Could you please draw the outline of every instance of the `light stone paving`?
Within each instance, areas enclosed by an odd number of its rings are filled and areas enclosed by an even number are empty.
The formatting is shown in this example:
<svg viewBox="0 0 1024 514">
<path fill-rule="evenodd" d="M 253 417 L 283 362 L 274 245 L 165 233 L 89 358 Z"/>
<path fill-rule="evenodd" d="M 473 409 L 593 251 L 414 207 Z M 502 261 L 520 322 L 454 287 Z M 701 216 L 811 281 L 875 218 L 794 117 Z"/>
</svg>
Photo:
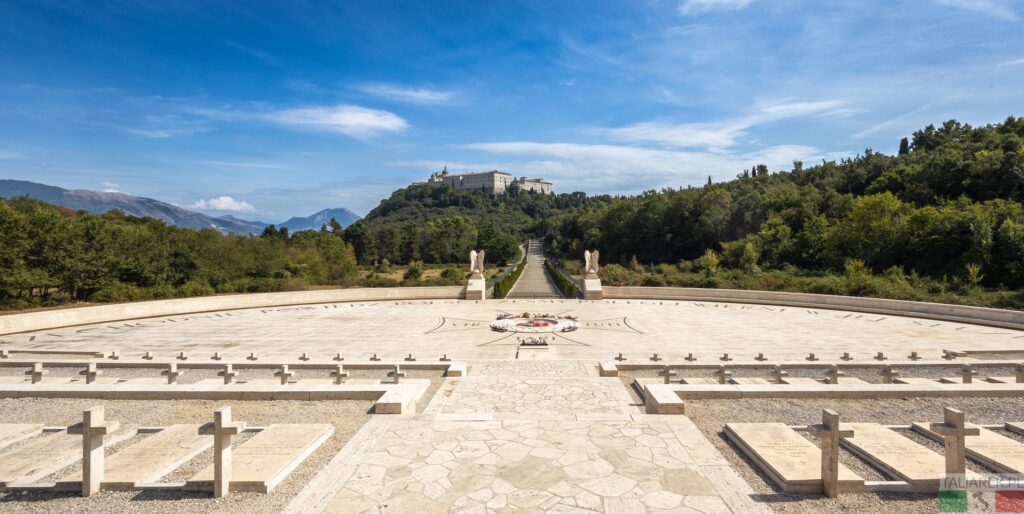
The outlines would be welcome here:
<svg viewBox="0 0 1024 514">
<path fill-rule="evenodd" d="M 338 471 L 337 492 L 319 503 L 292 505 L 290 511 L 367 512 L 709 512 L 770 512 L 750 499 L 752 492 L 702 434 L 687 418 L 646 416 L 633 404 L 619 379 L 594 377 L 581 362 L 533 361 L 577 374 L 569 377 L 525 378 L 513 374 L 517 371 L 541 374 L 542 367 L 511 361 L 472 368 L 468 377 L 447 379 L 423 414 L 414 418 L 384 421 L 385 427 L 367 426 L 354 440 L 367 451 L 360 454 L 353 448 L 342 451 L 359 457 L 356 462 L 338 462 L 338 466 L 349 466 L 347 475 Z M 499 375 L 482 375 L 483 369 Z"/>
<path fill-rule="evenodd" d="M 747 486 L 734 474 L 729 481 L 722 481 L 722 472 L 732 473 L 727 466 L 701 466 L 680 442 L 671 420 L 615 421 L 449 421 L 410 420 L 392 424 L 329 504 L 328 511 L 343 513 L 389 511 L 426 513 L 458 511 L 535 512 L 659 512 L 688 507 L 675 512 L 740 512 L 761 510 L 742 494 Z"/>
<path fill-rule="evenodd" d="M 336 353 L 364 359 L 376 352 L 387 358 L 403 357 L 411 352 L 437 357 L 444 353 L 463 359 L 515 359 L 519 334 L 494 332 L 488 327 L 498 314 L 527 312 L 576 315 L 580 329 L 573 332 L 551 334 L 545 359 L 608 359 L 622 351 L 630 361 L 646 361 L 653 352 L 670 361 L 679 361 L 691 351 L 699 361 L 714 361 L 725 351 L 738 360 L 752 360 L 760 351 L 773 360 L 801 360 L 811 351 L 825 359 L 849 351 L 857 360 L 867 360 L 878 351 L 901 356 L 913 351 L 935 360 L 944 349 L 1003 350 L 1024 345 L 1024 332 L 956 323 L 835 311 L 751 305 L 645 301 L 512 300 L 476 302 L 449 300 L 405 302 L 344 303 L 232 311 L 148 319 L 0 336 L 0 348 L 74 351 L 120 351 L 122 356 L 147 352 L 168 357 L 184 350 L 193 358 L 207 358 L 215 352 L 237 359 L 255 352 L 263 359 L 298 356 L 307 351 L 314 359 L 327 360 Z"/>
<path fill-rule="evenodd" d="M 490 414 L 495 419 L 516 419 L 527 415 L 534 418 L 549 419 L 579 419 L 590 416 L 597 417 L 602 416 L 628 418 L 630 398 L 623 387 L 622 382 L 616 378 L 525 379 L 513 376 L 493 377 L 476 376 L 450 380 L 458 383 L 451 395 L 444 398 L 443 414 Z"/>
</svg>

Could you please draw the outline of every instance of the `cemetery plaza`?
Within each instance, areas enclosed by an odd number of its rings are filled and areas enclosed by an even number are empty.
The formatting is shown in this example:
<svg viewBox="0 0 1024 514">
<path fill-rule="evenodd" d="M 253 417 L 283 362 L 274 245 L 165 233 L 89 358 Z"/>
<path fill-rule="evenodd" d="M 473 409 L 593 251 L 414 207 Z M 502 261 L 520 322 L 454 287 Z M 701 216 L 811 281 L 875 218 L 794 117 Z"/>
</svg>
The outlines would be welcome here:
<svg viewBox="0 0 1024 514">
<path fill-rule="evenodd" d="M 970 478 L 1024 472 L 1024 336 L 1020 328 L 848 310 L 734 302 L 613 298 L 601 300 L 549 299 L 468 300 L 435 298 L 337 302 L 222 310 L 46 328 L 0 334 L 0 510 L 15 512 L 188 512 L 192 511 L 263 512 L 935 512 L 945 476 Z M 991 509 L 993 492 L 970 492 L 964 499 L 974 509 Z"/>
</svg>

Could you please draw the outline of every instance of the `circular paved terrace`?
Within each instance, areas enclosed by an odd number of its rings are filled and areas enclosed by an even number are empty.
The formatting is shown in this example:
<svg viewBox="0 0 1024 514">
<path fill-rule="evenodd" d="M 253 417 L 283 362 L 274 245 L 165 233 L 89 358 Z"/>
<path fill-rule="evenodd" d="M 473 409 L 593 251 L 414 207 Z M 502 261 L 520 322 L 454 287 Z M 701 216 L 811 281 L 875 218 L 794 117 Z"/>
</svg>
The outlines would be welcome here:
<svg viewBox="0 0 1024 514">
<path fill-rule="evenodd" d="M 636 359 L 656 352 L 674 361 L 691 352 L 701 360 L 711 360 L 727 351 L 740 360 L 752 359 L 759 351 L 774 359 L 798 359 L 813 351 L 824 357 L 845 352 L 864 359 L 879 351 L 902 356 L 913 350 L 933 359 L 943 350 L 1004 350 L 1024 343 L 1024 333 L 1013 330 L 908 317 L 792 307 L 682 301 L 607 300 L 599 303 L 574 300 L 513 300 L 480 302 L 449 300 L 323 304 L 238 310 L 124 321 L 0 336 L 1 345 L 23 349 L 103 351 L 119 350 L 124 354 L 149 351 L 159 354 L 182 351 L 246 355 L 251 351 L 267 357 L 293 357 L 305 351 L 315 358 L 341 353 L 359 359 L 376 352 L 393 359 L 411 352 L 429 359 L 444 353 L 460 359 L 516 359 L 517 332 L 495 332 L 490 326 L 501 314 L 521 315 L 525 313 L 576 317 L 577 331 L 550 334 L 547 359 L 607 360 L 621 352 Z"/>
</svg>

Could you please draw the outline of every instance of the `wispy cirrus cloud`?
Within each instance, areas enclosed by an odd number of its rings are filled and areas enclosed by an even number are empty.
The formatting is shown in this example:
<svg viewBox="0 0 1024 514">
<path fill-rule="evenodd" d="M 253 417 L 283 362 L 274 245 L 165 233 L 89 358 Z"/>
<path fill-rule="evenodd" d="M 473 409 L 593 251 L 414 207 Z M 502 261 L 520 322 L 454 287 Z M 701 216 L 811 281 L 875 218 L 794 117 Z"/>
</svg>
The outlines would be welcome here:
<svg viewBox="0 0 1024 514">
<path fill-rule="evenodd" d="M 416 104 L 445 104 L 450 103 L 454 100 L 455 96 L 454 92 L 423 87 L 415 88 L 404 87 L 390 84 L 367 84 L 359 87 L 361 91 L 393 101 Z"/>
<path fill-rule="evenodd" d="M 382 133 L 404 131 L 409 125 L 405 119 L 391 112 L 350 105 L 341 104 L 333 106 L 319 106 L 280 110 L 265 114 L 263 118 L 280 125 L 317 131 L 338 133 L 359 138 L 371 137 Z"/>
<path fill-rule="evenodd" d="M 779 103 L 765 105 L 757 109 L 753 113 L 733 119 L 717 122 L 705 122 L 676 124 L 660 121 L 642 122 L 620 128 L 604 129 L 604 133 L 617 140 L 638 143 L 651 143 L 667 147 L 689 148 L 700 147 L 718 151 L 737 145 L 749 129 L 755 126 L 785 119 L 817 115 L 836 110 L 842 115 L 848 115 L 849 109 L 841 110 L 844 102 L 835 100 L 826 101 Z"/>
<path fill-rule="evenodd" d="M 577 190 L 630 193 L 663 187 L 676 187 L 700 182 L 710 176 L 717 180 L 733 178 L 740 170 L 762 162 L 773 169 L 788 169 L 794 160 L 810 162 L 847 156 L 852 152 L 825 153 L 814 147 L 801 145 L 778 145 L 747 152 L 723 153 L 645 148 L 632 146 L 600 144 L 554 143 L 527 141 L 469 143 L 464 148 L 525 159 L 513 164 L 517 173 L 554 179 L 561 190 Z"/>
<path fill-rule="evenodd" d="M 255 212 L 255 207 L 251 204 L 245 201 L 237 200 L 230 196 L 220 196 L 208 199 L 199 199 L 191 204 L 190 208 L 213 210 L 217 211 L 238 212 Z"/>
<path fill-rule="evenodd" d="M 998 69 L 1020 65 L 1024 65 L 1024 58 L 1020 58 L 1018 59 L 1014 59 L 1006 61 L 1000 63 L 995 67 Z"/>
<path fill-rule="evenodd" d="M 970 10 L 1009 21 L 1019 21 L 1020 17 L 1011 6 L 1013 4 L 999 0 L 932 0 L 942 5 Z"/>
<path fill-rule="evenodd" d="M 385 133 L 402 131 L 411 126 L 405 119 L 389 111 L 368 108 L 346 104 L 311 106 L 272 110 L 261 109 L 245 110 L 229 106 L 214 108 L 194 108 L 189 110 L 194 114 L 222 121 L 239 122 L 259 121 L 271 123 L 288 128 L 321 132 L 341 134 L 361 139 L 368 138 Z"/>
<path fill-rule="evenodd" d="M 745 8 L 751 4 L 753 0 L 685 0 L 679 7 L 680 14 L 689 15 L 714 11 L 733 10 L 737 10 Z"/>
</svg>

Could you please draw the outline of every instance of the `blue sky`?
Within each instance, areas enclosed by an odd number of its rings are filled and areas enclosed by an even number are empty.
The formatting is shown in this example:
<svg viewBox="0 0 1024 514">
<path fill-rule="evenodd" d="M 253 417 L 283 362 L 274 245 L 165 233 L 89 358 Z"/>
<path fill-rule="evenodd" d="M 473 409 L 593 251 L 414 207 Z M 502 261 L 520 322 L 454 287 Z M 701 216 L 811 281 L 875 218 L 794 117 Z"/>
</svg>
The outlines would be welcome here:
<svg viewBox="0 0 1024 514">
<path fill-rule="evenodd" d="M 446 165 L 453 171 L 496 169 L 553 180 L 556 190 L 623 194 L 729 178 L 757 163 L 785 170 L 795 158 L 810 163 L 857 154 L 868 148 L 894 154 L 900 138 L 925 125 L 951 118 L 982 125 L 1024 113 L 1024 4 L 1013 0 L 943 0 L 824 2 L 789 0 L 566 1 L 324 2 L 221 2 L 1 0 L 0 17 L 0 178 L 28 179 L 68 188 L 115 190 L 171 202 L 200 211 L 275 222 L 329 207 L 348 207 L 363 215 L 394 190 Z"/>
</svg>

